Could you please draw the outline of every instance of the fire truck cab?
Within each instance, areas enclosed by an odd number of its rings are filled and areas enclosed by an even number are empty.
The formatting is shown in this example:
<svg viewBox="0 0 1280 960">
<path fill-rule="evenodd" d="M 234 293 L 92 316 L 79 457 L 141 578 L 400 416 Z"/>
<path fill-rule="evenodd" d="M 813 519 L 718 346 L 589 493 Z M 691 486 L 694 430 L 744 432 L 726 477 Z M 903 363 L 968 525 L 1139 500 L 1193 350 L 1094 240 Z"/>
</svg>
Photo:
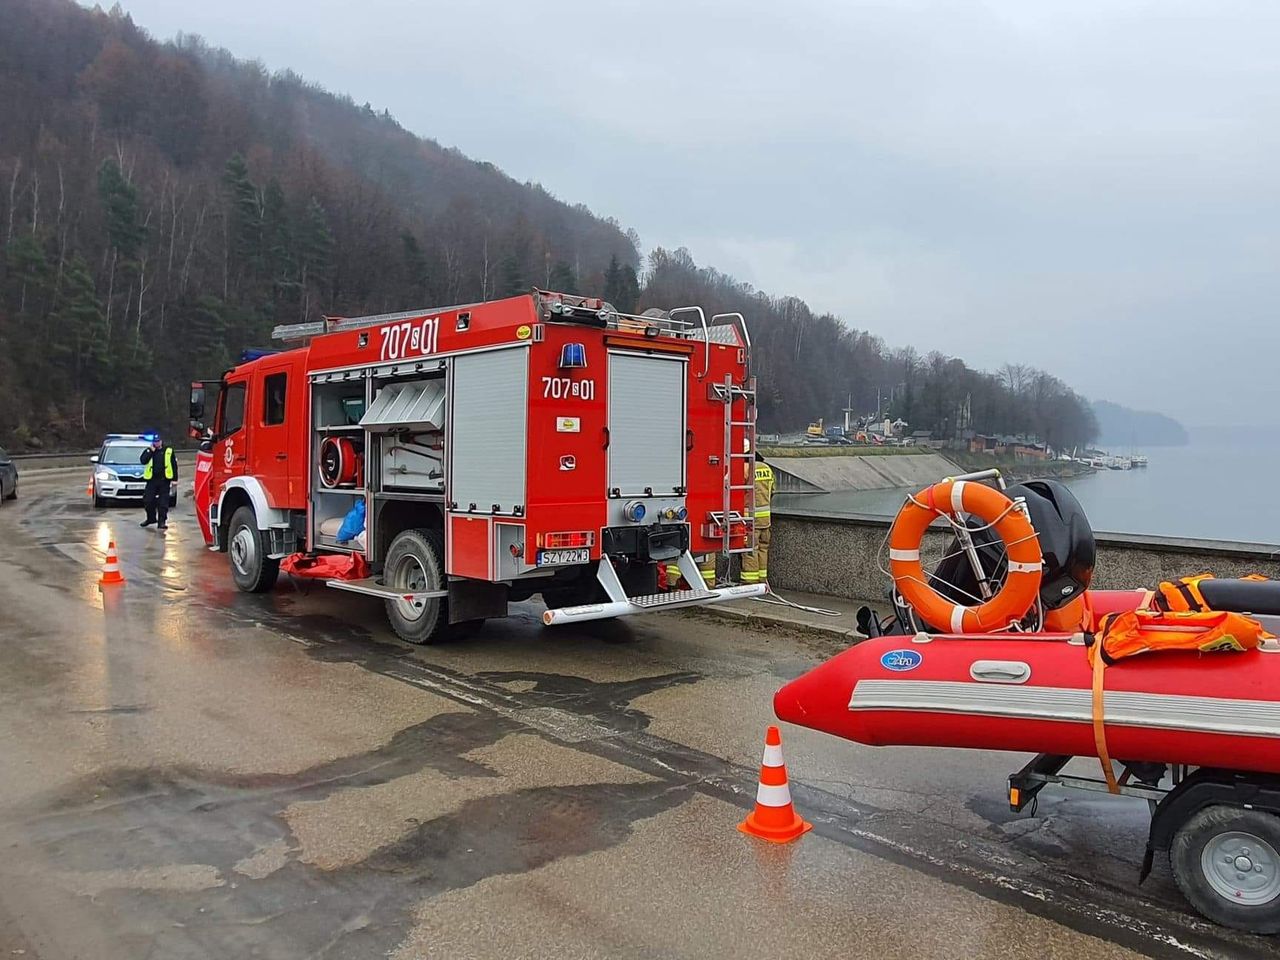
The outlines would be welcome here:
<svg viewBox="0 0 1280 960">
<path fill-rule="evenodd" d="M 392 628 L 405 640 L 421 644 L 507 614 L 507 603 L 542 594 L 549 626 L 763 594 L 765 584 L 704 586 L 693 555 L 746 553 L 753 545 L 752 467 L 755 439 L 755 403 L 746 324 L 740 313 L 707 318 L 698 306 L 626 315 L 599 300 L 536 290 L 506 300 L 371 317 L 335 318 L 277 328 L 275 338 L 304 344 L 242 362 L 217 381 L 192 384 L 192 432 L 212 437 L 208 513 L 213 549 L 228 553 L 234 582 L 245 592 L 271 589 L 282 558 L 298 553 L 358 553 L 368 577 L 326 580 L 329 586 L 383 598 Z M 658 565 L 678 564 L 686 587 L 659 592 Z M 356 537 L 339 529 L 357 505 L 364 505 L 364 530 Z"/>
</svg>

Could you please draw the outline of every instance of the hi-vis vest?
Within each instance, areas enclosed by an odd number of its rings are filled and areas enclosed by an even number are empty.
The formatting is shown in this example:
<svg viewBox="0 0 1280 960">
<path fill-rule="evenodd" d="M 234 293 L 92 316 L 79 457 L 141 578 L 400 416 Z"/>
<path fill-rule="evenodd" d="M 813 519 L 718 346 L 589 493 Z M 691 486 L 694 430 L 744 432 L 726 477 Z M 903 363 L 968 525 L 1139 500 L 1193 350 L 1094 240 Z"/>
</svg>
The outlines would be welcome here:
<svg viewBox="0 0 1280 960">
<path fill-rule="evenodd" d="M 174 460 L 174 450 L 170 447 L 164 447 L 165 458 L 164 467 L 164 475 L 166 480 L 173 480 L 175 477 Z M 153 476 L 153 467 L 155 458 L 153 454 L 153 458 L 144 465 L 143 476 L 143 480 L 150 480 Z"/>
<path fill-rule="evenodd" d="M 771 502 L 774 486 L 774 473 L 767 463 L 760 461 L 755 465 L 754 482 L 754 516 L 757 521 L 757 526 L 761 525 L 759 521 L 769 522 L 771 518 Z"/>
</svg>

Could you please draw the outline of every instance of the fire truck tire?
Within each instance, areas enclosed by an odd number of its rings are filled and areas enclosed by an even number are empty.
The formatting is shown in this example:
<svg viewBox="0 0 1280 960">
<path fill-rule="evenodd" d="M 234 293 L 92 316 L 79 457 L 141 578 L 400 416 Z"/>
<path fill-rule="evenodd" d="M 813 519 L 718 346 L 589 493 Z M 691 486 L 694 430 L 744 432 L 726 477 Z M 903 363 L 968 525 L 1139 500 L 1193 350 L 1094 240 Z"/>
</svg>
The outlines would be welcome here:
<svg viewBox="0 0 1280 960">
<path fill-rule="evenodd" d="M 444 540 L 442 531 L 426 529 L 404 530 L 394 538 L 388 549 L 384 565 L 384 580 L 387 585 L 405 591 L 431 591 L 444 589 Z M 395 633 L 403 640 L 418 645 L 428 644 L 449 635 L 446 598 L 433 598 L 415 603 L 402 600 L 386 600 L 387 617 Z"/>
<path fill-rule="evenodd" d="M 233 513 L 228 532 L 228 552 L 233 579 L 240 591 L 252 593 L 265 592 L 273 587 L 278 577 L 279 559 L 268 559 L 268 545 L 263 532 L 258 529 L 255 514 L 251 506 L 242 506 Z"/>
</svg>

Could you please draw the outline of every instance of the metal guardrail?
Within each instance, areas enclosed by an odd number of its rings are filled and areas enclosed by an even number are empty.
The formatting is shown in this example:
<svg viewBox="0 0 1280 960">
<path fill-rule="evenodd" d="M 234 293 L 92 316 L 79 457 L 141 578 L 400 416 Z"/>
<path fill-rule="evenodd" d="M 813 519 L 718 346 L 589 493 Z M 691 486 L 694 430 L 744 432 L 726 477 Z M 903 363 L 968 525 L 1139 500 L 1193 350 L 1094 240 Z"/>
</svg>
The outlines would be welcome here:
<svg viewBox="0 0 1280 960">
<path fill-rule="evenodd" d="M 84 451 L 68 451 L 52 453 L 35 453 L 11 454 L 9 459 L 20 464 L 26 462 L 38 462 L 44 460 L 49 460 L 83 458 L 87 458 L 97 453 L 100 447 Z M 197 452 L 197 447 L 179 446 L 174 446 L 175 453 L 180 454 Z"/>
<path fill-rule="evenodd" d="M 86 458 L 93 455 L 94 451 L 86 451 L 82 453 L 74 452 L 50 453 L 20 454 L 15 454 L 11 455 L 10 459 L 17 463 L 34 462 L 45 460 L 68 459 L 78 457 L 82 457 Z"/>
</svg>

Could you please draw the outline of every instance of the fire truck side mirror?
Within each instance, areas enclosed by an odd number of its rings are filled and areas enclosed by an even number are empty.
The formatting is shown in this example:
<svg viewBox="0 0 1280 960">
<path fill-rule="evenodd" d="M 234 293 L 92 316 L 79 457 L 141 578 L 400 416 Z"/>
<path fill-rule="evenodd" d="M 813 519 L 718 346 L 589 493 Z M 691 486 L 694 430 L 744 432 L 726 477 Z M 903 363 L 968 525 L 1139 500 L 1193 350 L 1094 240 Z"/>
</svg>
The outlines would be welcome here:
<svg viewBox="0 0 1280 960">
<path fill-rule="evenodd" d="M 202 421 L 205 415 L 205 384 L 201 382 L 192 382 L 189 405 L 189 417 L 193 425 L 198 421 Z"/>
</svg>

